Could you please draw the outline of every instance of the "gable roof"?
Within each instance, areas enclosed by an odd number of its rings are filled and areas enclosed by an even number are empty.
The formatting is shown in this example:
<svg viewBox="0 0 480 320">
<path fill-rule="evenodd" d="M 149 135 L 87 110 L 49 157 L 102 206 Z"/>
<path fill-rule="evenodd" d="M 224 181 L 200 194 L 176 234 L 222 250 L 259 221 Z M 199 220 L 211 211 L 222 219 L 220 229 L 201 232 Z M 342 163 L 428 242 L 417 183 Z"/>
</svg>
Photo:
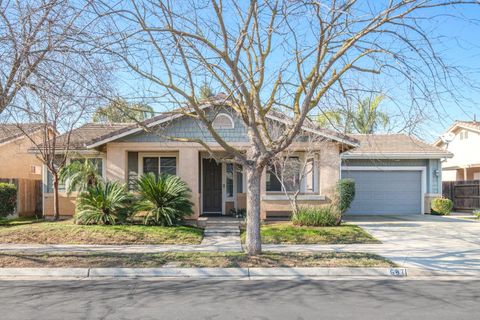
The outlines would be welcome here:
<svg viewBox="0 0 480 320">
<path fill-rule="evenodd" d="M 342 143 L 350 147 L 357 147 L 359 143 L 355 139 L 346 135 L 327 129 L 321 128 L 310 121 L 305 121 L 305 123 L 302 127 L 302 129 L 325 137 L 326 138 Z M 109 132 L 103 135 L 92 139 L 88 147 L 93 148 L 129 135 L 143 131 L 143 127 L 137 124 L 131 124 L 130 126 L 126 126 L 116 131 Z M 185 116 L 185 112 L 191 112 L 191 108 L 175 109 L 174 111 L 162 113 L 147 120 L 143 121 L 142 125 L 147 127 L 151 127 L 179 118 Z M 271 110 L 266 116 L 268 119 L 286 124 L 291 124 L 291 119 L 282 113 Z M 203 105 L 202 109 L 208 108 L 218 102 L 219 97 L 216 95 L 214 102 Z"/>
<path fill-rule="evenodd" d="M 88 144 L 97 137 L 106 135 L 106 134 L 120 130 L 123 128 L 128 127 L 132 125 L 131 123 L 87 123 L 78 128 L 72 130 L 70 136 L 70 150 L 82 150 L 87 149 Z M 68 134 L 62 134 L 57 137 L 56 145 L 58 149 L 62 149 L 66 147 L 68 136 Z"/>
<path fill-rule="evenodd" d="M 360 141 L 360 146 L 343 154 L 342 157 L 347 159 L 374 158 L 408 159 L 417 159 L 421 158 L 426 159 L 431 159 L 450 158 L 454 155 L 449 152 L 440 148 L 427 143 L 409 135 L 401 134 L 370 134 L 368 135 L 356 134 L 349 135 Z"/>
<path fill-rule="evenodd" d="M 21 138 L 24 134 L 24 132 L 29 134 L 42 129 L 44 124 L 38 123 L 24 123 L 22 124 L 0 124 L 0 145 L 8 143 L 16 139 Z"/>
<path fill-rule="evenodd" d="M 445 133 L 452 132 L 459 128 L 463 128 L 466 129 L 480 133 L 480 122 L 476 121 L 464 121 L 456 120 L 453 125 L 452 125 L 447 129 Z M 440 138 L 434 142 L 434 145 L 439 146 L 444 144 L 443 140 Z"/>
</svg>

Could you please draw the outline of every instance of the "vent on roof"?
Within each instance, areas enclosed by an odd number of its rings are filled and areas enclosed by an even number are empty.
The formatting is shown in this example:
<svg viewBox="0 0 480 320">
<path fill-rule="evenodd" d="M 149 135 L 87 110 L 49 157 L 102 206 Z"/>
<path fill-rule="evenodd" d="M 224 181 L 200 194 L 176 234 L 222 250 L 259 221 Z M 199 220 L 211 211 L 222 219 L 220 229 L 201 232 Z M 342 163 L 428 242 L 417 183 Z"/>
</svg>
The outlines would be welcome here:
<svg viewBox="0 0 480 320">
<path fill-rule="evenodd" d="M 213 128 L 218 129 L 233 129 L 234 127 L 234 123 L 232 117 L 227 114 L 221 113 L 217 115 L 212 124 Z"/>
</svg>

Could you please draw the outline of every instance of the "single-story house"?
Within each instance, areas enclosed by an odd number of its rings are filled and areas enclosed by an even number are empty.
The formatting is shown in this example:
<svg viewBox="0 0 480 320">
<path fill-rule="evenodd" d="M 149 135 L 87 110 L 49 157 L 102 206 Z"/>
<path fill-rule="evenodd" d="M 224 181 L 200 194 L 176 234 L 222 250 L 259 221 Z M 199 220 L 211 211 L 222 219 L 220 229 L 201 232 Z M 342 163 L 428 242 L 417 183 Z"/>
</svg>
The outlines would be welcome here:
<svg viewBox="0 0 480 320">
<path fill-rule="evenodd" d="M 193 219 L 203 216 L 216 214 L 227 215 L 234 209 L 246 208 L 246 187 L 244 173 L 240 165 L 229 162 L 216 162 L 205 148 L 194 142 L 174 141 L 168 137 L 185 138 L 201 138 L 217 155 L 222 155 L 222 149 L 201 122 L 182 113 L 164 113 L 143 122 L 141 127 L 136 124 L 108 124 L 88 123 L 73 131 L 71 137 L 71 159 L 82 157 L 94 159 L 105 179 L 123 182 L 131 187 L 136 178 L 145 173 L 168 173 L 178 175 L 190 186 L 194 207 Z M 377 188 L 383 197 L 406 198 L 402 203 L 407 207 L 406 212 L 392 210 L 392 204 L 401 209 L 395 200 L 381 202 L 382 207 L 370 206 L 371 211 L 360 212 L 355 202 L 351 213 L 379 213 L 383 209 L 388 213 L 425 213 L 424 200 L 432 193 L 439 194 L 438 183 L 441 173 L 440 158 L 447 156 L 445 152 L 421 142 L 400 135 L 392 141 L 400 144 L 400 158 L 390 158 L 397 153 L 384 155 L 382 150 L 374 148 L 377 154 L 369 153 L 364 155 L 355 151 L 359 146 L 361 150 L 369 150 L 361 145 L 370 141 L 361 136 L 349 136 L 317 127 L 310 122 L 303 127 L 303 133 L 320 137 L 321 143 L 313 145 L 300 137 L 289 147 L 294 158 L 305 161 L 312 169 L 300 179 L 290 179 L 296 189 L 300 189 L 298 200 L 300 204 L 317 205 L 330 203 L 334 195 L 336 185 L 342 174 L 356 179 L 364 179 L 363 173 L 370 173 L 374 183 L 384 183 L 385 179 L 377 180 L 376 171 L 383 173 L 386 179 L 400 179 L 390 187 L 399 193 L 385 193 L 386 188 Z M 291 207 L 277 176 L 268 168 L 263 172 L 261 192 L 261 218 L 290 214 Z M 226 141 L 240 149 L 248 147 L 247 133 L 241 120 L 232 109 L 212 107 L 207 110 L 207 116 L 213 120 L 213 126 Z M 53 215 L 53 199 L 51 177 L 45 169 L 43 209 L 45 216 Z M 60 197 L 60 211 L 62 216 L 74 215 L 76 194 L 67 196 L 62 189 Z M 267 117 L 273 126 L 283 127 L 289 121 L 280 114 L 273 113 Z M 419 191 L 415 196 L 394 188 L 397 182 L 407 183 L 406 187 Z M 357 192 L 360 204 L 364 201 L 364 183 L 359 180 Z M 412 145 L 418 145 L 419 149 L 416 159 L 411 153 Z M 384 170 L 377 170 L 379 162 Z M 342 152 L 346 157 L 341 159 Z"/>
<path fill-rule="evenodd" d="M 360 146 L 342 154 L 342 178 L 353 178 L 356 183 L 356 196 L 347 214 L 406 214 L 421 214 L 430 212 L 430 202 L 432 198 L 441 197 L 442 193 L 442 159 L 451 158 L 452 154 L 440 148 L 433 146 L 408 135 L 400 134 L 384 134 L 362 135 L 351 135 L 360 142 Z"/>
<path fill-rule="evenodd" d="M 455 123 L 447 129 L 445 133 L 433 145 L 446 150 L 454 154 L 452 158 L 442 163 L 443 177 L 443 181 L 453 181 L 480 180 L 480 122 L 476 121 L 455 121 Z"/>
</svg>

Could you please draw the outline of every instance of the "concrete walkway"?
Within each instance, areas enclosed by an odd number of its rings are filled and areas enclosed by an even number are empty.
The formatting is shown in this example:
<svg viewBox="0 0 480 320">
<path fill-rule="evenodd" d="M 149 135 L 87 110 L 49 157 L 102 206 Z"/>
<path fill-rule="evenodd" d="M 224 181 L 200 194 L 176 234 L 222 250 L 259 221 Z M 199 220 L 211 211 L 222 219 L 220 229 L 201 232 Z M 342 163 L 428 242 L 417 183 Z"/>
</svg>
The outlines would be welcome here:
<svg viewBox="0 0 480 320">
<path fill-rule="evenodd" d="M 239 223 L 238 219 L 227 217 L 209 217 L 206 223 L 206 227 L 204 231 L 204 237 L 202 241 L 201 246 L 206 247 L 215 247 L 219 248 L 218 251 L 241 251 L 242 249 L 240 238 L 240 232 Z M 225 250 L 226 247 L 229 250 Z"/>
</svg>

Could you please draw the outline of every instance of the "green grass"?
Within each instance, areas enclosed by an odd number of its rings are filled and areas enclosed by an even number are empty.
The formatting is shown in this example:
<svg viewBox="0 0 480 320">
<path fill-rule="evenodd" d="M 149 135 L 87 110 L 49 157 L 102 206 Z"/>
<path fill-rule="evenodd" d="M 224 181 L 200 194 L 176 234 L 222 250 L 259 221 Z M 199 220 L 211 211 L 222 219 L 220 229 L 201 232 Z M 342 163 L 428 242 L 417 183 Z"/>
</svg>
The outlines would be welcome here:
<svg viewBox="0 0 480 320">
<path fill-rule="evenodd" d="M 154 254 L 126 254 L 104 253 L 71 253 L 37 254 L 6 252 L 0 252 L 0 267 L 142 267 L 146 268 L 157 267 L 219 267 L 224 268 L 241 267 L 245 268 L 252 267 L 395 267 L 394 263 L 378 255 L 366 253 L 331 252 L 313 253 L 280 253 L 266 252 L 257 256 L 249 256 L 244 253 L 227 252 L 223 253 L 209 253 L 191 252 L 175 253 L 171 252 Z"/>
<path fill-rule="evenodd" d="M 280 223 L 264 225 L 261 228 L 262 243 L 267 244 L 350 244 L 373 243 L 380 243 L 380 242 L 361 228 L 354 225 L 348 224 L 332 227 L 315 227 L 295 226 L 290 223 Z M 242 230 L 242 241 L 245 242 L 245 232 Z"/>
<path fill-rule="evenodd" d="M 199 244 L 203 237 L 203 230 L 195 227 L 182 226 L 168 227 L 136 225 L 115 225 L 111 226 L 93 225 L 76 225 L 70 220 L 55 222 L 21 218 L 12 220 L 0 220 L 0 243 L 12 243 L 27 244 L 31 243 L 44 244 L 159 244 Z"/>
</svg>

